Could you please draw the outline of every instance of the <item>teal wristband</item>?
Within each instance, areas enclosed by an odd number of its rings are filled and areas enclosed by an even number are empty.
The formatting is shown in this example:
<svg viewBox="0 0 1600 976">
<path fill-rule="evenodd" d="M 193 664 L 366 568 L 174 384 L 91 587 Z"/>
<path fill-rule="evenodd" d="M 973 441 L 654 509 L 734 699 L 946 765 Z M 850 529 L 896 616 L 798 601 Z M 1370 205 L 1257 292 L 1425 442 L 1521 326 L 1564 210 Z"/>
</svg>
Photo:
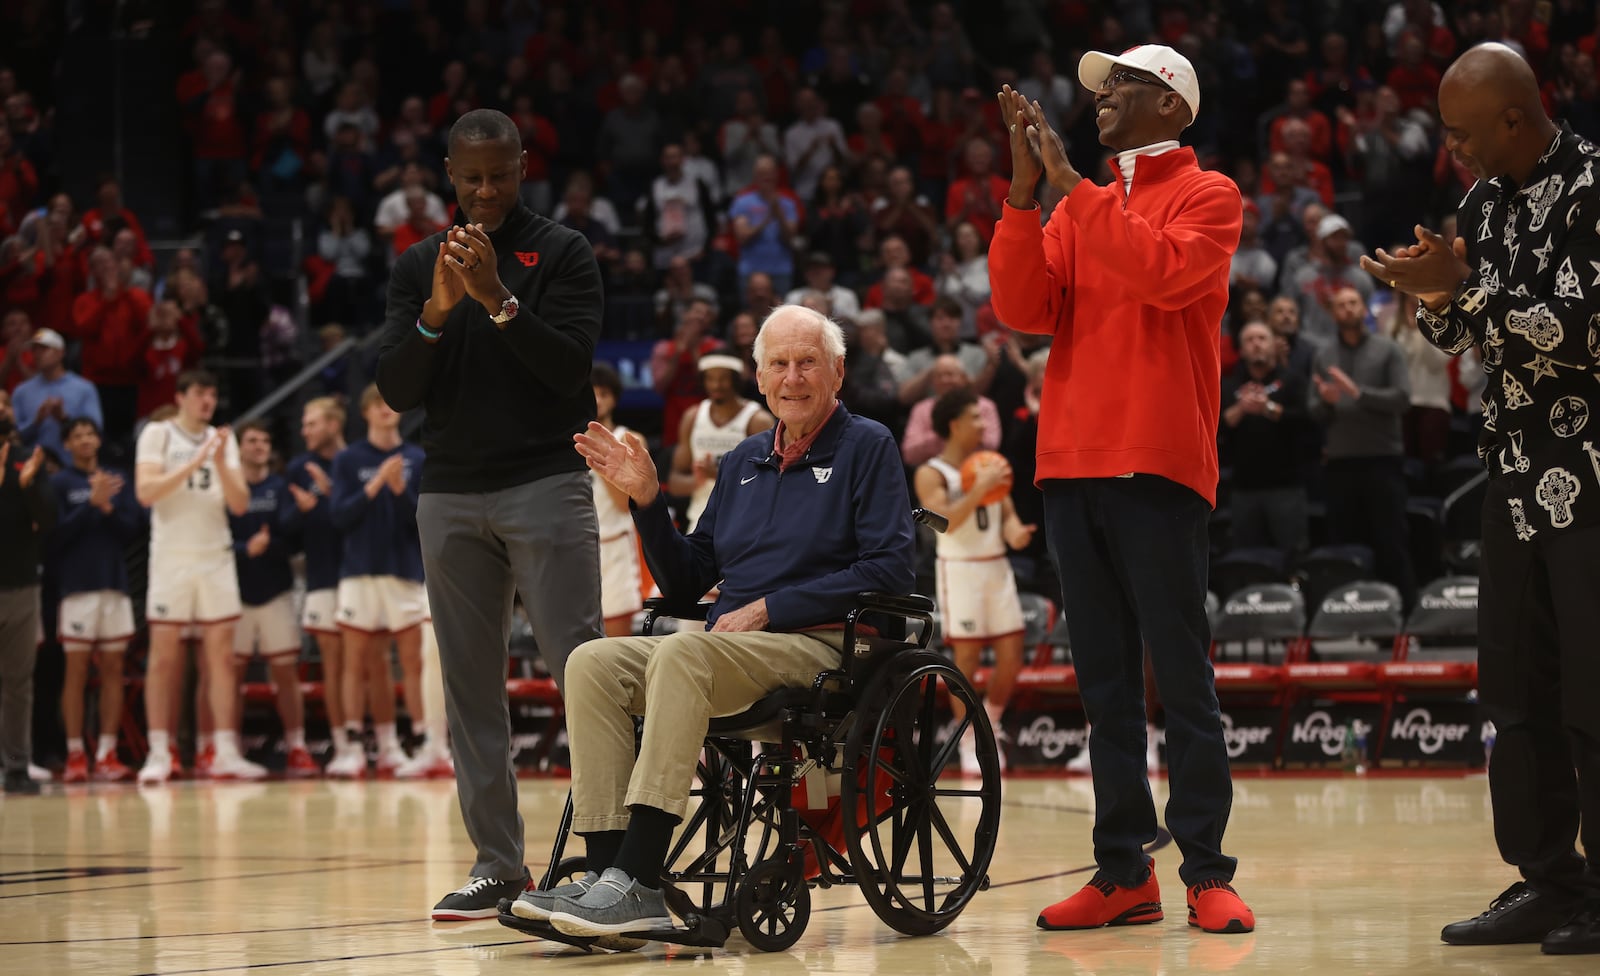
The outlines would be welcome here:
<svg viewBox="0 0 1600 976">
<path fill-rule="evenodd" d="M 443 332 L 433 330 L 424 325 L 420 317 L 416 322 L 416 328 L 426 341 L 430 342 L 437 342 L 441 337 Z"/>
</svg>

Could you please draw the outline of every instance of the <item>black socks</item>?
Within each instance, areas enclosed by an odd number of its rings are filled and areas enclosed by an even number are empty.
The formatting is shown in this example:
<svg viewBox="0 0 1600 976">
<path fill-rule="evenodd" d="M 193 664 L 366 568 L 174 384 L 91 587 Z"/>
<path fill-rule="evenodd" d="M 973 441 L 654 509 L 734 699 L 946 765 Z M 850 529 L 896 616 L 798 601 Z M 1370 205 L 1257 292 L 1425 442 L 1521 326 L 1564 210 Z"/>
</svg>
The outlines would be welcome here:
<svg viewBox="0 0 1600 976">
<path fill-rule="evenodd" d="M 631 819 L 612 866 L 622 870 L 645 887 L 655 889 L 661 888 L 661 874 L 674 829 L 681 819 L 658 808 L 635 804 L 631 809 Z"/>
</svg>

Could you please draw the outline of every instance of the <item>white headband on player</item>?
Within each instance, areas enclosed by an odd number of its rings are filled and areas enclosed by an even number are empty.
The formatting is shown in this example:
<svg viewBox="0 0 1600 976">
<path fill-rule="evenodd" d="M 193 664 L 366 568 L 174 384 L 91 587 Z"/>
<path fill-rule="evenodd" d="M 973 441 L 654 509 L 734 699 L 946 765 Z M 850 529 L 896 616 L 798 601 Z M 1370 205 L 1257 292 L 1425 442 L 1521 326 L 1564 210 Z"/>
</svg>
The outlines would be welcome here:
<svg viewBox="0 0 1600 976">
<path fill-rule="evenodd" d="M 726 354 L 711 353 L 701 357 L 698 361 L 698 369 L 701 373 L 711 369 L 721 368 L 730 370 L 738 374 L 742 374 L 744 370 L 744 363 L 737 357 Z"/>
</svg>

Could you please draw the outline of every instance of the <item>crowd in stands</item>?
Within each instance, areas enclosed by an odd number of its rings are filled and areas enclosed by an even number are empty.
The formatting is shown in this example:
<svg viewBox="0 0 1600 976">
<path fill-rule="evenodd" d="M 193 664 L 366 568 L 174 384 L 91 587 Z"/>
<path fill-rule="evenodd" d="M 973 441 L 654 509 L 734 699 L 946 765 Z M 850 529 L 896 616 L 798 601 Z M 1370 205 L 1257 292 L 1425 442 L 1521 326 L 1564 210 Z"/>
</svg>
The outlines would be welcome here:
<svg viewBox="0 0 1600 976">
<path fill-rule="evenodd" d="M 633 2 L 544 0 L 195 2 L 183 16 L 158 25 L 184 54 L 171 85 L 185 145 L 171 154 L 192 188 L 182 225 L 233 227 L 205 248 L 154 249 L 115 178 L 69 186 L 54 157 L 50 67 L 26 54 L 54 16 L 38 1 L 0 9 L 0 387 L 13 394 L 22 440 L 60 452 L 58 425 L 73 415 L 95 417 L 110 447 L 130 444 L 137 422 L 170 402 L 181 369 L 220 363 L 228 418 L 269 392 L 303 351 L 297 337 L 320 327 L 326 349 L 381 322 L 386 271 L 400 253 L 454 218 L 444 139 L 454 118 L 475 107 L 502 109 L 519 125 L 527 155 L 523 202 L 590 240 L 606 280 L 606 339 L 655 342 L 647 374 L 636 377 L 664 406 L 627 423 L 669 453 L 703 391 L 698 357 L 716 351 L 749 360 L 755 328 L 776 303 L 801 302 L 839 319 L 851 340 L 843 402 L 893 429 L 912 468 L 941 450 L 931 417 L 935 397 L 963 387 L 978 396 L 985 446 L 1003 451 L 1016 471 L 1018 517 L 1038 522 L 1030 473 L 1047 338 L 1011 332 L 991 309 L 986 251 L 1009 186 L 1010 160 L 993 93 L 1007 83 L 1040 102 L 1082 173 L 1106 179 L 1090 93 L 1075 81 L 1080 52 L 1158 40 L 1194 62 L 1208 108 L 1185 134 L 1206 166 L 1229 173 L 1244 196 L 1245 220 L 1221 342 L 1224 394 L 1221 548 L 1266 546 L 1293 553 L 1325 541 L 1367 544 L 1380 574 L 1409 595 L 1417 581 L 1404 540 L 1407 495 L 1443 496 L 1455 456 L 1471 454 L 1482 376 L 1470 353 L 1452 361 L 1420 339 L 1410 306 L 1356 266 L 1358 255 L 1406 241 L 1418 221 L 1454 234 L 1453 210 L 1472 178 L 1444 149 L 1434 101 L 1441 71 L 1468 45 L 1496 39 L 1523 51 L 1539 76 L 1550 115 L 1600 139 L 1599 8 L 1586 0 L 1360 0 L 1339 4 L 1269 0 L 1040 0 L 1003 5 L 899 0 Z M 307 322 L 266 286 L 249 223 L 266 215 L 304 221 Z M 1041 536 L 1026 549 L 1019 583 L 1048 594 L 1053 587 Z M 319 382 L 336 395 L 348 388 L 340 365 Z"/>
</svg>

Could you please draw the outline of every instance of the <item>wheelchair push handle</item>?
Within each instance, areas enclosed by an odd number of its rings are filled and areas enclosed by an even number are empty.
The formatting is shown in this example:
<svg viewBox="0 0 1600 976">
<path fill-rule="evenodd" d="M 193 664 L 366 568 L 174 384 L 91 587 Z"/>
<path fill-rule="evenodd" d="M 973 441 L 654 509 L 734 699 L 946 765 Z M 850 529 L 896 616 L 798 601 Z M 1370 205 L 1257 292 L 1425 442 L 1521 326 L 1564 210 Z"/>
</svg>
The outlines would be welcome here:
<svg viewBox="0 0 1600 976">
<path fill-rule="evenodd" d="M 913 509 L 912 516 L 915 521 L 926 525 L 938 533 L 944 533 L 948 528 L 948 519 L 943 515 L 924 508 L 919 507 Z"/>
</svg>

